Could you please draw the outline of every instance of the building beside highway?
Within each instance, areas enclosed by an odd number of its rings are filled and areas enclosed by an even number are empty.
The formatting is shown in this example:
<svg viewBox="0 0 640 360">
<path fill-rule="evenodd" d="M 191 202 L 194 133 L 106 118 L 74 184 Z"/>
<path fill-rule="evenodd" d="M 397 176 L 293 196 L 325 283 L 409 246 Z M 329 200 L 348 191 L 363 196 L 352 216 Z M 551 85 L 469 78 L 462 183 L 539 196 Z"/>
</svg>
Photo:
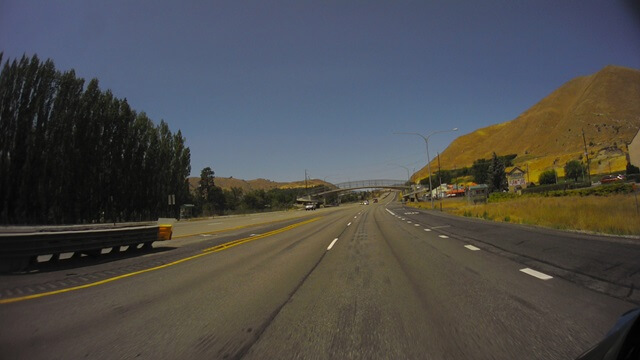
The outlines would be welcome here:
<svg viewBox="0 0 640 360">
<path fill-rule="evenodd" d="M 628 151 L 629 163 L 637 167 L 640 167 L 640 129 L 631 142 L 628 146 Z"/>
<path fill-rule="evenodd" d="M 467 202 L 471 204 L 482 203 L 486 203 L 488 198 L 489 190 L 489 186 L 486 184 L 481 184 L 470 186 L 467 190 L 466 194 L 467 198 Z"/>
<path fill-rule="evenodd" d="M 516 192 L 527 187 L 527 184 L 525 176 L 526 172 L 518 167 L 516 166 L 506 173 L 508 182 L 508 187 L 510 192 Z"/>
</svg>

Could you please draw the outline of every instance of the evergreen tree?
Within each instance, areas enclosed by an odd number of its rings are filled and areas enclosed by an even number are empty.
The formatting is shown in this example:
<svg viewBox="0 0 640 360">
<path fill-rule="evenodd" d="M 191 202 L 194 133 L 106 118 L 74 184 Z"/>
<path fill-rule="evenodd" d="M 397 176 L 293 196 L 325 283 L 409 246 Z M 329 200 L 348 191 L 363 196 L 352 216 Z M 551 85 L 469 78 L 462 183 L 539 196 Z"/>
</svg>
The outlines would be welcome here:
<svg viewBox="0 0 640 360">
<path fill-rule="evenodd" d="M 494 151 L 490 164 L 488 171 L 489 177 L 489 190 L 490 192 L 506 190 L 508 189 L 508 183 L 506 177 L 505 167 L 503 159 L 499 158 Z"/>
<path fill-rule="evenodd" d="M 42 63 L 36 55 L 11 61 L 6 60 L 0 73 L 0 223 L 24 224 L 71 223 L 106 221 L 150 220 L 167 211 L 166 196 L 175 193 L 177 202 L 190 200 L 187 179 L 190 172 L 190 152 L 180 131 L 174 135 L 163 120 L 157 128 L 144 114 L 138 115 L 125 100 L 116 99 L 109 90 L 102 93 L 95 78 L 85 88 L 83 79 L 77 78 L 73 70 L 59 73 L 50 59 Z M 0 64 L 4 56 L 0 52 Z"/>
<path fill-rule="evenodd" d="M 482 159 L 478 159 L 474 161 L 474 162 L 470 171 L 473 177 L 475 182 L 479 184 L 483 184 L 488 182 L 489 174 L 489 168 L 491 164 L 490 160 Z"/>
</svg>

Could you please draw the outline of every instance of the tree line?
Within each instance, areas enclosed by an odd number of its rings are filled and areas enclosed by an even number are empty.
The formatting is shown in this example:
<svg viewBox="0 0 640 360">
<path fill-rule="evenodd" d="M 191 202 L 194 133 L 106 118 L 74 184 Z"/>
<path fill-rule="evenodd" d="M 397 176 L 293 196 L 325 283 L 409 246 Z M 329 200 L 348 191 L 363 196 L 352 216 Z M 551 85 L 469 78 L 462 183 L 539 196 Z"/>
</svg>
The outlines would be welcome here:
<svg viewBox="0 0 640 360">
<path fill-rule="evenodd" d="M 268 190 L 259 189 L 246 191 L 238 187 L 233 187 L 229 189 L 223 189 L 215 185 L 215 172 L 209 167 L 205 167 L 201 172 L 197 187 L 193 193 L 193 200 L 195 207 L 193 216 L 200 216 L 225 215 L 223 214 L 284 210 L 293 207 L 299 197 L 324 191 L 330 190 L 327 186 L 319 185 L 308 188 L 292 188 L 286 189 L 276 188 Z M 337 203 L 338 195 L 334 193 L 325 197 L 328 204 Z M 345 195 L 341 198 L 343 202 L 353 201 L 349 195 Z"/>
<path fill-rule="evenodd" d="M 506 177 L 505 168 L 514 165 L 513 162 L 517 155 L 515 154 L 500 156 L 494 153 L 491 159 L 478 159 L 474 161 L 471 167 L 464 167 L 459 169 L 449 170 L 438 170 L 433 175 L 432 184 L 449 183 L 460 177 L 471 176 L 474 182 L 480 184 L 488 184 L 491 191 L 495 191 L 506 190 L 508 187 Z M 569 179 L 575 182 L 584 181 L 589 176 L 587 166 L 582 162 L 578 160 L 570 160 L 564 165 L 565 179 Z M 557 173 L 554 168 L 542 172 L 537 180 L 540 185 L 553 184 L 557 183 L 558 179 Z M 632 164 L 627 164 L 626 174 L 631 174 L 640 172 Z M 429 177 L 421 179 L 420 183 L 424 185 L 429 185 Z M 531 182 L 528 186 L 535 186 Z"/>
<path fill-rule="evenodd" d="M 488 184 L 490 192 L 497 191 L 507 190 L 508 186 L 505 169 L 506 167 L 513 166 L 513 160 L 518 155 L 514 154 L 499 156 L 494 152 L 492 158 L 488 159 L 476 159 L 471 167 L 464 167 L 459 169 L 449 170 L 439 170 L 435 172 L 432 179 L 432 183 L 434 187 L 441 183 L 449 184 L 458 177 L 471 176 L 474 182 L 480 184 Z M 429 185 L 429 176 L 419 181 L 423 185 Z"/>
<path fill-rule="evenodd" d="M 190 152 L 180 131 L 173 134 L 165 121 L 157 125 L 143 112 L 135 112 L 125 99 L 116 98 L 110 90 L 102 91 L 96 78 L 85 84 L 85 80 L 76 76 L 74 70 L 58 71 L 51 60 L 42 61 L 35 55 L 29 58 L 24 54 L 21 59 L 6 60 L 0 74 L 0 224 L 65 224 L 103 222 L 152 220 L 176 210 L 168 205 L 169 195 L 174 195 L 176 205 L 190 200 L 187 178 L 190 173 Z M 4 56 L 0 52 L 0 64 Z"/>
</svg>

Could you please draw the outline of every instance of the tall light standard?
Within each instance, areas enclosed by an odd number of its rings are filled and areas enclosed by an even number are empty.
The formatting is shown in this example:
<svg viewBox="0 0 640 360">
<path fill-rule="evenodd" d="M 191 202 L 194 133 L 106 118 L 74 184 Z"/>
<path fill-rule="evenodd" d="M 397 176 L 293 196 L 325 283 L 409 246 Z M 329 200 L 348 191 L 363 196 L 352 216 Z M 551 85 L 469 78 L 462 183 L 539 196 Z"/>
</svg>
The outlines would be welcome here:
<svg viewBox="0 0 640 360">
<path fill-rule="evenodd" d="M 422 137 L 425 142 L 426 149 L 427 153 L 427 164 L 429 175 L 429 182 L 430 188 L 429 187 L 432 210 L 434 207 L 434 203 L 433 199 L 431 174 L 430 163 L 430 159 L 428 145 L 428 141 L 431 136 L 438 133 L 450 132 L 457 131 L 459 128 L 454 128 L 450 130 L 434 131 L 425 136 L 419 133 L 409 132 L 398 132 L 393 134 L 416 135 Z"/>
<path fill-rule="evenodd" d="M 401 165 L 393 163 L 392 163 L 388 165 L 390 165 L 404 168 L 406 170 L 407 174 L 407 182 L 410 182 L 410 174 L 411 176 L 410 169 L 408 167 Z"/>
</svg>

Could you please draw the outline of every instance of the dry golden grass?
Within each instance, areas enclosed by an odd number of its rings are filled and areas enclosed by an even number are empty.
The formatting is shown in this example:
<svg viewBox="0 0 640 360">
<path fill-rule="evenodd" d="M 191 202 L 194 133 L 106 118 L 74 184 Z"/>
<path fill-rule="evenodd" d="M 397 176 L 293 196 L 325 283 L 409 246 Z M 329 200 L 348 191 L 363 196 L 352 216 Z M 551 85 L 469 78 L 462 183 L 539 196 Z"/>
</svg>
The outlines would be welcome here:
<svg viewBox="0 0 640 360">
<path fill-rule="evenodd" d="M 518 154 L 514 164 L 523 168 L 529 163 L 530 181 L 537 182 L 540 173 L 553 167 L 553 163 L 557 158 L 555 165 L 560 177 L 564 174 L 562 168 L 568 160 L 577 159 L 584 151 L 582 130 L 584 130 L 589 152 L 599 153 L 603 149 L 613 146 L 630 142 L 636 134 L 640 125 L 640 104 L 637 100 L 640 96 L 640 71 L 622 67 L 608 66 L 594 74 L 576 78 L 564 84 L 524 112 L 514 120 L 486 127 L 458 137 L 440 155 L 440 161 L 443 169 L 461 168 L 472 165 L 474 160 L 481 158 L 490 158 L 494 151 L 499 155 Z M 592 164 L 591 173 L 609 173 L 609 160 L 613 172 L 624 170 L 626 163 L 624 154 L 607 153 L 599 156 Z M 412 176 L 412 180 L 416 181 L 427 177 L 428 173 L 426 166 Z M 434 157 L 431 164 L 431 169 L 437 168 L 437 161 Z"/>
<path fill-rule="evenodd" d="M 558 229 L 577 230 L 619 235 L 640 235 L 640 217 L 636 209 L 635 194 L 620 194 L 608 196 L 578 196 L 556 197 L 523 197 L 512 200 L 486 204 L 470 205 L 463 199 L 447 199 L 442 202 L 443 210 L 457 215 L 484 218 L 490 220 L 543 226 Z M 411 205 L 422 208 L 430 208 L 430 204 L 425 202 Z M 439 209 L 438 202 L 435 209 Z"/>
</svg>

